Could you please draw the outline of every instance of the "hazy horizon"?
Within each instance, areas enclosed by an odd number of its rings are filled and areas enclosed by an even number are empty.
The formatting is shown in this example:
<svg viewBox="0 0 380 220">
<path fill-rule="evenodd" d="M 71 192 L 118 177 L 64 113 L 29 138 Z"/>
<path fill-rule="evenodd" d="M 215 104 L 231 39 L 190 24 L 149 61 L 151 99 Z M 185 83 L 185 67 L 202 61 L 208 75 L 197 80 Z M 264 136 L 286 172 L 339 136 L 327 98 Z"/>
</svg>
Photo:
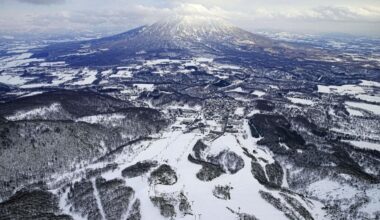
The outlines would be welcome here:
<svg viewBox="0 0 380 220">
<path fill-rule="evenodd" d="M 220 17 L 236 25 L 249 31 L 267 30 L 314 34 L 341 33 L 355 35 L 380 36 L 380 2 L 373 0 L 356 1 L 352 0 L 345 1 L 339 0 L 334 2 L 323 0 L 319 2 L 295 0 L 288 1 L 284 0 L 265 0 L 252 1 L 244 0 L 230 1 L 212 0 L 202 1 L 192 0 L 188 1 L 176 0 L 160 0 L 156 1 L 148 0 L 139 1 L 119 0 L 108 1 L 94 0 L 82 0 L 78 1 L 70 0 L 0 0 L 0 33 L 15 34 L 38 33 L 47 33 L 60 34 L 70 32 L 122 32 L 141 25 L 150 24 L 163 18 L 174 15 L 196 15 Z"/>
</svg>

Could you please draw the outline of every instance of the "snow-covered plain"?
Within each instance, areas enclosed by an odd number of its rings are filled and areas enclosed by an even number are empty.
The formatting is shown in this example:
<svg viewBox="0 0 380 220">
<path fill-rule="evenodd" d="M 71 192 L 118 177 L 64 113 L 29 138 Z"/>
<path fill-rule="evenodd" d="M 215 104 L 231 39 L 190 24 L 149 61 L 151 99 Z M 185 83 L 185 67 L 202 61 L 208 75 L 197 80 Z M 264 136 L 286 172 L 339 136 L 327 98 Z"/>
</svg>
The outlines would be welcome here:
<svg viewBox="0 0 380 220">
<path fill-rule="evenodd" d="M 357 116 L 361 117 L 364 116 L 363 112 L 359 111 L 359 110 L 347 107 L 346 108 L 347 110 L 351 116 Z"/>
<path fill-rule="evenodd" d="M 361 109 L 368 111 L 374 113 L 372 114 L 380 115 L 380 105 L 366 104 L 368 103 L 354 102 L 348 101 L 344 103 L 350 107 Z"/>
<path fill-rule="evenodd" d="M 318 92 L 321 93 L 328 93 L 326 94 L 332 93 L 336 93 L 342 95 L 348 94 L 349 95 L 364 94 L 365 92 L 365 91 L 361 86 L 353 85 L 332 86 L 330 86 L 318 85 Z"/>
<path fill-rule="evenodd" d="M 344 141 L 349 143 L 356 147 L 366 149 L 368 149 L 380 151 L 380 143 L 374 143 L 363 141 Z"/>
<path fill-rule="evenodd" d="M 133 84 L 133 86 L 134 86 L 141 90 L 146 91 L 153 91 L 155 87 L 155 85 L 153 84 Z"/>
<path fill-rule="evenodd" d="M 262 91 L 258 90 L 254 90 L 256 91 L 252 92 L 252 94 L 257 96 L 260 97 L 264 96 L 266 93 Z"/>
<path fill-rule="evenodd" d="M 113 127 L 120 125 L 121 122 L 124 118 L 125 120 L 125 115 L 124 115 L 116 113 L 115 114 L 97 115 L 92 116 L 88 116 L 77 119 L 78 122 L 84 122 L 92 124 L 105 124 L 110 125 Z"/>
<path fill-rule="evenodd" d="M 28 81 L 24 78 L 16 75 L 0 75 L 0 83 L 2 83 L 10 85 L 21 85 L 27 82 Z"/>
<path fill-rule="evenodd" d="M 370 81 L 366 80 L 362 80 L 360 84 L 360 85 L 364 86 L 375 87 L 379 87 L 380 89 L 380 82 Z"/>
<path fill-rule="evenodd" d="M 129 78 L 133 77 L 132 72 L 128 70 L 119 70 L 116 74 L 110 75 L 110 78 Z"/>
<path fill-rule="evenodd" d="M 311 100 L 299 98 L 289 97 L 288 98 L 292 103 L 297 104 L 307 105 L 311 106 L 315 104 L 315 102 Z"/>
<path fill-rule="evenodd" d="M 82 70 L 81 76 L 85 78 L 82 78 L 78 81 L 73 83 L 73 85 L 79 85 L 79 86 L 91 84 L 98 78 L 96 78 L 97 72 L 96 70 L 90 70 L 87 68 L 86 68 Z"/>
<path fill-rule="evenodd" d="M 11 68 L 22 66 L 26 66 L 33 62 L 40 62 L 44 61 L 43 59 L 31 58 L 33 54 L 31 53 L 24 53 L 20 54 L 14 55 L 13 56 L 0 59 L 0 70 L 5 70 Z"/>
<path fill-rule="evenodd" d="M 356 98 L 360 99 L 365 101 L 372 102 L 380 103 L 380 96 L 368 95 L 357 95 Z"/>
<path fill-rule="evenodd" d="M 238 87 L 231 90 L 226 91 L 228 92 L 234 92 L 243 93 L 247 92 L 243 89 L 244 88 Z"/>
</svg>

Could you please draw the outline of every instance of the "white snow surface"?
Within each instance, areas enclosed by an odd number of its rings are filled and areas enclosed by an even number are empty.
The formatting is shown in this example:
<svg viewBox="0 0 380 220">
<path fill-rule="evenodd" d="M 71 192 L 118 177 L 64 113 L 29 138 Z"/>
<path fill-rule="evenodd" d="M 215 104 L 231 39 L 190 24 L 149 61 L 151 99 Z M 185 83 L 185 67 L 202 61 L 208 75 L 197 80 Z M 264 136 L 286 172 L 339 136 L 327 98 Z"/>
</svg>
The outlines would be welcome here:
<svg viewBox="0 0 380 220">
<path fill-rule="evenodd" d="M 9 85 L 21 85 L 27 82 L 27 80 L 26 79 L 16 75 L 12 75 L 8 74 L 10 75 L 0 75 L 0 83 L 3 83 Z"/>
<path fill-rule="evenodd" d="M 225 64 L 227 65 L 221 65 L 220 64 L 219 69 L 225 69 L 236 70 L 240 70 L 241 68 L 241 67 L 233 65 L 229 65 Z"/>
<path fill-rule="evenodd" d="M 235 114 L 240 116 L 244 116 L 244 109 L 246 108 L 242 107 L 240 107 L 235 110 Z"/>
<path fill-rule="evenodd" d="M 172 62 L 171 61 L 170 59 L 157 59 L 155 60 L 148 60 L 146 61 L 146 65 L 152 65 L 150 66 L 154 65 L 165 64 Z"/>
<path fill-rule="evenodd" d="M 251 137 L 243 138 L 243 134 L 226 134 L 215 140 L 207 143 L 210 147 L 206 150 L 211 154 L 217 154 L 224 150 L 229 150 L 234 152 L 243 158 L 245 167 L 235 174 L 225 174 L 209 182 L 205 182 L 196 178 L 196 174 L 202 166 L 192 163 L 187 159 L 188 155 L 192 153 L 192 148 L 198 140 L 204 138 L 204 134 L 195 132 L 189 133 L 184 133 L 181 131 L 173 131 L 163 133 L 158 140 L 142 142 L 138 147 L 142 150 L 133 152 L 138 152 L 135 156 L 127 157 L 120 157 L 115 161 L 123 164 L 117 171 L 104 174 L 102 177 L 108 180 L 116 178 L 121 178 L 120 171 L 127 167 L 140 161 L 149 160 L 155 160 L 169 165 L 174 168 L 178 177 L 178 182 L 171 186 L 163 185 L 150 186 L 148 182 L 148 174 L 138 177 L 126 179 L 126 184 L 135 190 L 135 198 L 141 200 L 141 211 L 142 219 L 156 219 L 154 220 L 166 219 L 159 214 L 159 209 L 152 204 L 150 197 L 159 195 L 184 193 L 192 205 L 192 210 L 193 216 L 189 215 L 182 216 L 178 214 L 175 219 L 186 219 L 193 220 L 194 216 L 201 217 L 201 219 L 215 219 L 224 220 L 237 219 L 237 215 L 228 210 L 227 207 L 240 212 L 254 215 L 260 219 L 287 219 L 283 213 L 261 198 L 259 190 L 268 191 L 265 187 L 258 183 L 252 175 L 250 168 L 251 159 L 245 156 L 243 152 L 242 146 L 246 147 L 249 151 L 256 150 L 258 155 L 273 164 L 273 160 L 270 155 L 255 144 L 257 140 Z M 229 185 L 233 187 L 231 194 L 231 200 L 221 200 L 215 197 L 212 192 L 216 185 Z M 320 208 L 322 207 L 316 203 L 316 210 L 310 210 L 313 215 L 316 219 L 323 219 L 324 212 Z M 243 131 L 242 133 L 249 134 L 248 120 L 244 120 Z M 280 198 L 277 191 L 270 191 L 273 195 Z M 306 205 L 305 202 L 299 199 L 301 203 Z"/>
<path fill-rule="evenodd" d="M 380 96 L 368 95 L 357 95 L 356 98 L 360 99 L 365 101 L 372 102 L 380 103 Z"/>
<path fill-rule="evenodd" d="M 232 92 L 245 93 L 245 90 L 243 88 L 239 87 L 235 88 L 231 90 L 226 91 L 228 92 Z"/>
<path fill-rule="evenodd" d="M 26 97 L 33 96 L 45 93 L 42 91 L 36 91 L 34 92 L 28 93 L 24 95 L 20 96 L 22 97 Z"/>
<path fill-rule="evenodd" d="M 135 85 L 138 89 L 146 91 L 153 91 L 155 87 L 155 85 L 153 84 L 133 84 L 134 87 Z"/>
<path fill-rule="evenodd" d="M 26 66 L 30 64 L 28 63 L 35 62 L 41 62 L 45 60 L 41 59 L 33 58 L 30 57 L 34 54 L 30 53 L 23 53 L 21 54 L 13 55 L 13 56 L 0 59 L 0 70 L 5 69 L 7 69 L 22 66 Z"/>
<path fill-rule="evenodd" d="M 370 198 L 370 202 L 364 205 L 360 210 L 366 213 L 372 214 L 372 218 L 375 219 L 376 217 L 376 212 L 379 212 L 380 202 L 380 190 L 376 189 L 378 188 L 374 188 L 366 191 L 366 193 Z"/>
<path fill-rule="evenodd" d="M 366 80 L 362 80 L 360 84 L 360 85 L 364 86 L 375 87 L 379 87 L 380 89 L 380 82 L 370 81 Z"/>
<path fill-rule="evenodd" d="M 205 134 L 198 132 L 184 133 L 180 131 L 166 131 L 161 134 L 154 136 L 155 140 L 143 141 L 131 146 L 115 158 L 114 162 L 120 164 L 118 169 L 102 174 L 103 179 L 109 180 L 120 178 L 126 180 L 126 185 L 132 187 L 135 192 L 133 199 L 139 199 L 141 203 L 140 210 L 142 219 L 155 220 L 165 219 L 160 213 L 159 208 L 155 207 L 149 197 L 166 194 L 177 195 L 182 191 L 190 202 L 193 215 L 182 215 L 176 207 L 177 214 L 175 219 L 185 219 L 189 220 L 200 219 L 210 219 L 229 220 L 238 219 L 237 215 L 228 210 L 227 207 L 237 212 L 253 215 L 260 219 L 274 219 L 278 220 L 287 219 L 285 215 L 263 199 L 259 193 L 260 190 L 268 192 L 285 203 L 278 191 L 265 189 L 253 176 L 251 172 L 251 159 L 244 155 L 242 147 L 247 148 L 249 152 L 256 151 L 256 156 L 264 159 L 271 163 L 275 162 L 270 153 L 255 144 L 259 140 L 251 137 L 247 118 L 242 121 L 241 132 L 236 134 L 227 133 L 215 140 L 205 141 L 208 146 L 207 154 L 215 155 L 224 150 L 229 150 L 239 155 L 244 161 L 245 167 L 235 174 L 225 174 L 207 183 L 196 178 L 196 173 L 200 170 L 201 166 L 190 162 L 187 157 L 193 152 L 193 147 L 198 140 L 205 138 Z M 121 176 L 121 170 L 143 160 L 155 160 L 162 164 L 168 164 L 177 172 L 178 181 L 173 185 L 150 185 L 148 179 L 150 173 L 134 178 L 125 178 Z M 320 203 L 313 200 L 306 202 L 297 196 L 293 196 L 312 214 L 315 219 L 324 219 L 325 214 Z M 77 169 L 72 173 L 61 174 L 48 185 L 53 185 L 66 178 L 73 178 L 79 181 L 81 177 L 79 174 L 87 168 L 99 168 L 105 166 L 105 163 L 101 162 Z M 230 200 L 222 200 L 215 197 L 212 193 L 216 185 L 228 185 L 233 187 Z M 67 202 L 67 189 L 60 198 L 60 206 L 64 213 L 70 214 L 76 219 L 83 219 L 76 213 L 72 213 Z M 98 117 L 87 117 L 79 120 L 93 123 L 97 123 L 105 119 Z M 315 184 L 315 188 L 322 187 L 323 192 L 323 184 Z M 114 115 L 112 120 L 117 120 L 121 116 Z M 97 196 L 96 190 L 93 195 Z M 99 209 L 103 208 L 100 203 Z"/>
<path fill-rule="evenodd" d="M 362 117 L 364 116 L 363 112 L 362 112 L 359 110 L 347 107 L 346 108 L 346 109 L 349 113 L 351 116 L 357 116 Z"/>
<path fill-rule="evenodd" d="M 254 90 L 256 91 L 252 92 L 253 95 L 258 95 L 256 96 L 261 97 L 265 95 L 266 93 L 262 91 L 258 90 Z"/>
<path fill-rule="evenodd" d="M 125 115 L 117 113 L 113 113 L 115 114 L 96 115 L 92 116 L 86 116 L 78 119 L 75 121 L 81 122 L 85 122 L 91 124 L 105 124 L 110 125 L 114 127 L 119 126 L 122 120 L 126 118 Z"/>
<path fill-rule="evenodd" d="M 348 101 L 344 103 L 349 107 L 361 109 L 374 113 L 372 114 L 380 115 L 380 105 L 366 104 L 368 103 L 354 102 Z"/>
<path fill-rule="evenodd" d="M 132 72 L 129 70 L 119 70 L 116 74 L 110 75 L 110 78 L 132 78 L 133 76 Z"/>
<path fill-rule="evenodd" d="M 299 98 L 289 97 L 286 99 L 289 99 L 292 103 L 297 104 L 307 105 L 311 106 L 315 104 L 315 102 L 311 100 Z"/>
<path fill-rule="evenodd" d="M 199 57 L 194 59 L 196 60 L 194 61 L 199 62 L 203 62 L 208 63 L 213 62 L 213 58 Z"/>
<path fill-rule="evenodd" d="M 348 199 L 353 198 L 356 194 L 360 192 L 354 188 L 348 185 L 344 185 L 332 180 L 328 179 L 325 179 L 318 181 L 308 186 L 309 191 L 315 196 L 319 198 L 332 199 L 337 198 L 344 199 Z"/>
<path fill-rule="evenodd" d="M 68 65 L 64 62 L 66 61 L 59 61 L 55 62 L 43 62 L 39 64 L 42 67 L 62 67 Z"/>
<path fill-rule="evenodd" d="M 87 68 L 85 68 L 84 70 L 83 68 L 81 75 L 82 73 L 82 78 L 78 81 L 72 84 L 73 85 L 77 85 L 79 86 L 92 84 L 97 78 L 96 79 L 97 71 L 95 70 L 91 70 Z"/>
<path fill-rule="evenodd" d="M 348 141 L 344 141 L 349 143 L 356 147 L 366 149 L 368 149 L 380 151 L 380 144 L 378 143 L 374 143 L 363 141 L 358 141 L 346 140 Z"/>
<path fill-rule="evenodd" d="M 19 87 L 25 89 L 36 88 L 47 87 L 51 86 L 51 84 L 45 83 L 37 83 L 33 84 L 26 84 Z"/>
<path fill-rule="evenodd" d="M 332 86 L 330 86 L 318 85 L 318 92 L 321 93 L 328 93 L 326 94 L 332 93 L 336 93 L 342 95 L 349 95 L 364 94 L 365 92 L 365 91 L 361 86 L 353 85 Z"/>
<path fill-rule="evenodd" d="M 202 219 L 236 219 L 236 216 L 225 207 L 227 206 L 237 211 L 240 206 L 240 211 L 254 215 L 261 219 L 287 219 L 284 215 L 262 199 L 258 193 L 258 189 L 264 189 L 253 177 L 248 166 L 234 175 L 223 175 L 210 182 L 204 182 L 199 180 L 195 177 L 201 166 L 193 164 L 187 160 L 187 156 L 191 153 L 194 145 L 202 136 L 202 134 L 192 133 L 183 134 L 181 131 L 168 134 L 161 139 L 152 143 L 150 147 L 137 156 L 134 160 L 133 163 L 150 158 L 154 160 L 164 161 L 176 170 L 178 177 L 178 182 L 174 185 L 170 186 L 158 185 L 152 189 L 147 183 L 145 178 L 138 177 L 127 180 L 127 184 L 136 190 L 136 197 L 142 201 L 141 208 L 143 219 L 164 219 L 159 213 L 158 209 L 151 204 L 149 197 L 156 194 L 184 192 L 190 201 L 194 201 L 192 208 L 193 213 L 198 217 L 200 213 Z M 228 145 L 229 148 L 240 155 L 243 155 L 243 152 L 233 135 L 226 135 L 217 140 L 211 147 L 220 146 L 222 142 L 224 146 Z M 234 188 L 231 195 L 231 200 L 227 201 L 218 199 L 212 195 L 212 191 L 216 185 L 226 185 L 231 184 Z M 194 219 L 194 216 L 184 216 L 180 219 Z M 250 164 L 249 158 L 245 158 L 246 165 Z M 243 179 L 252 181 L 241 181 Z"/>
</svg>

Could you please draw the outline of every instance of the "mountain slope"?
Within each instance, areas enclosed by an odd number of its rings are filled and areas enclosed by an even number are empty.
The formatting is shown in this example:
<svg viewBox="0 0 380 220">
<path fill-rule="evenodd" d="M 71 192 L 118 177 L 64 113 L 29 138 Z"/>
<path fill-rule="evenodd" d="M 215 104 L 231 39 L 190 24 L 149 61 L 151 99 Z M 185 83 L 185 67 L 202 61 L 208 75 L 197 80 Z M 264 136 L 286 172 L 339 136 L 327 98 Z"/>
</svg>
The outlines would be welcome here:
<svg viewBox="0 0 380 220">
<path fill-rule="evenodd" d="M 117 46 L 127 49 L 145 50 L 166 49 L 187 49 L 216 46 L 217 44 L 224 45 L 233 45 L 246 44 L 269 47 L 273 44 L 273 41 L 267 38 L 245 31 L 219 19 L 206 18 L 202 17 L 193 17 L 185 16 L 179 18 L 162 21 L 153 24 L 149 26 L 145 26 L 137 30 L 138 34 L 136 35 L 134 31 L 125 33 L 109 39 L 101 40 L 95 43 L 100 42 L 99 46 L 106 46 L 109 41 L 107 40 L 112 40 L 113 43 L 110 48 Z"/>
<path fill-rule="evenodd" d="M 215 18 L 183 16 L 158 22 L 151 25 L 143 26 L 118 35 L 99 39 L 76 43 L 67 43 L 50 46 L 37 53 L 35 57 L 46 57 L 51 60 L 64 60 L 69 63 L 79 65 L 93 64 L 101 65 L 118 64 L 128 58 L 134 58 L 148 54 L 151 56 L 163 55 L 170 56 L 178 56 L 198 54 L 216 55 L 219 56 L 237 52 L 262 53 L 280 54 L 289 51 L 299 53 L 294 46 L 288 43 L 274 41 L 266 37 L 254 34 L 234 26 L 220 19 Z"/>
</svg>

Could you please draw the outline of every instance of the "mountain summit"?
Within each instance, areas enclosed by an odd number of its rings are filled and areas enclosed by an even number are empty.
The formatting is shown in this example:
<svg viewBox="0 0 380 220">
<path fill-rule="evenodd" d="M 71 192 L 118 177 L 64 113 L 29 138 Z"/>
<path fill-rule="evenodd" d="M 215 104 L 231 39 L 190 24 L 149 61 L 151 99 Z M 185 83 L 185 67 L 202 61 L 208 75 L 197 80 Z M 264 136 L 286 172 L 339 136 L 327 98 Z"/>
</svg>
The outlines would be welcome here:
<svg viewBox="0 0 380 220">
<path fill-rule="evenodd" d="M 198 16 L 180 16 L 182 17 L 177 17 L 160 21 L 149 26 L 145 29 L 149 33 L 160 33 L 174 39 L 201 41 L 207 39 L 215 39 L 215 38 L 231 36 L 237 33 L 237 28 L 230 24 L 219 18 L 215 18 Z"/>
<path fill-rule="evenodd" d="M 194 46 L 194 44 L 199 43 L 210 46 L 214 44 L 221 44 L 225 45 L 229 44 L 240 45 L 247 44 L 245 45 L 267 44 L 272 41 L 259 35 L 255 35 L 249 32 L 239 28 L 219 18 L 206 17 L 200 16 L 182 16 L 159 22 L 147 27 L 144 32 L 148 34 L 159 34 L 159 36 L 167 39 L 168 40 L 173 40 L 179 47 L 184 46 Z"/>
</svg>

